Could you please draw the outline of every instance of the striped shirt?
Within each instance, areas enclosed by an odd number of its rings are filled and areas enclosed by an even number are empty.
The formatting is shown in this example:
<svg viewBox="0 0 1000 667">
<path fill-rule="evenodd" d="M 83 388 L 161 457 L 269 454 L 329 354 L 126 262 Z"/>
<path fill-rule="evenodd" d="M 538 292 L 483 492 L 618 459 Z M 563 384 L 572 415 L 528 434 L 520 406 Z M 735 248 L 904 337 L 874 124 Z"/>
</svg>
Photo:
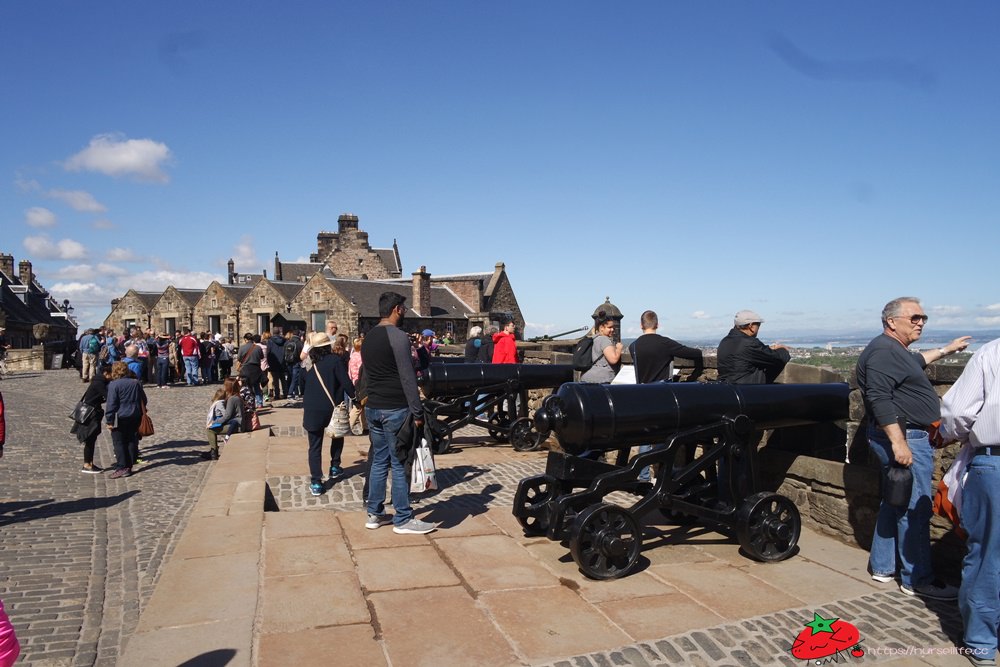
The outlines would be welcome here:
<svg viewBox="0 0 1000 667">
<path fill-rule="evenodd" d="M 941 430 L 944 435 L 963 442 L 968 441 L 975 447 L 1000 446 L 1000 339 L 995 339 L 978 350 L 973 356 L 957 381 L 942 399 L 942 415 Z"/>
</svg>

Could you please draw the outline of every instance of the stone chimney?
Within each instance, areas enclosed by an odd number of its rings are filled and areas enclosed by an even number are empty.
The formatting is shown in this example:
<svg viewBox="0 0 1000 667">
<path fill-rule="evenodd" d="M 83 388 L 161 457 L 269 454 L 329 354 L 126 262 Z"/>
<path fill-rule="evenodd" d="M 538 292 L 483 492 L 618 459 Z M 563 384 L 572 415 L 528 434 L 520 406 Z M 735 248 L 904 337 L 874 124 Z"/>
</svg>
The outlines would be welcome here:
<svg viewBox="0 0 1000 667">
<path fill-rule="evenodd" d="M 231 257 L 227 263 L 228 271 L 228 284 L 233 286 L 236 282 L 235 264 L 233 259 Z"/>
<path fill-rule="evenodd" d="M 34 279 L 31 262 L 27 260 L 21 260 L 19 263 L 19 277 L 22 284 L 30 287 Z"/>
<path fill-rule="evenodd" d="M 274 276 L 276 281 L 282 281 L 282 269 L 277 250 L 275 253 L 274 266 Z"/>
<path fill-rule="evenodd" d="M 419 271 L 412 274 L 413 278 L 412 297 L 412 308 L 417 315 L 421 317 L 430 317 L 431 311 L 430 274 L 426 272 L 426 266 L 420 266 Z"/>
<path fill-rule="evenodd" d="M 347 230 L 352 230 L 357 231 L 359 219 L 358 216 L 351 213 L 343 213 L 338 218 L 338 233 L 342 234 Z"/>
<path fill-rule="evenodd" d="M 14 278 L 14 258 L 12 254 L 0 253 L 0 270 L 10 278 Z"/>
</svg>

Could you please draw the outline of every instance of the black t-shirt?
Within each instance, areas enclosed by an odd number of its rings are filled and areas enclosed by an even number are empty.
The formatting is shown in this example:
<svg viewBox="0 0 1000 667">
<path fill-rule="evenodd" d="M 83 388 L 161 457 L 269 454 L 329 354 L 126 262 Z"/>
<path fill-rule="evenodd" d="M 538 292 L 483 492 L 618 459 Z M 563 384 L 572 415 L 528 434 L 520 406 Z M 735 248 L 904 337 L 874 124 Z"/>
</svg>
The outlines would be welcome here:
<svg viewBox="0 0 1000 667">
<path fill-rule="evenodd" d="M 638 384 L 672 380 L 670 373 L 670 365 L 675 357 L 693 360 L 698 364 L 702 363 L 703 355 L 702 351 L 695 348 L 688 347 L 670 338 L 654 333 L 642 335 L 630 346 Z"/>
<path fill-rule="evenodd" d="M 423 413 L 416 381 L 416 374 L 413 367 L 408 336 L 397 327 L 389 325 L 379 325 L 366 334 L 361 350 L 364 366 L 367 385 L 368 397 L 366 408 L 391 410 L 409 407 L 414 417 L 421 417 Z"/>
<path fill-rule="evenodd" d="M 924 370 L 926 362 L 921 354 L 910 350 L 890 336 L 882 334 L 871 341 L 859 357 L 856 374 L 858 385 L 862 392 L 868 414 L 873 416 L 878 426 L 885 426 L 895 422 L 907 422 L 925 427 L 940 419 L 940 401 Z"/>
</svg>

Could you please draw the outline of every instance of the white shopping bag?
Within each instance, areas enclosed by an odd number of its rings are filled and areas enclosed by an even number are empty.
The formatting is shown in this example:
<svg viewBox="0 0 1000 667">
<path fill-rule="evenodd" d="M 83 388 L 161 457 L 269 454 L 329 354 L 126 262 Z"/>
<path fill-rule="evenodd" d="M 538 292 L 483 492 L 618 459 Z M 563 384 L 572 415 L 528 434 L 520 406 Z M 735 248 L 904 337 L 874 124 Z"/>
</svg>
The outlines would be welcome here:
<svg viewBox="0 0 1000 667">
<path fill-rule="evenodd" d="M 410 491 L 412 493 L 419 493 L 430 490 L 437 490 L 438 486 L 436 480 L 436 471 L 431 450 L 425 438 L 422 438 L 415 455 L 412 468 Z"/>
</svg>

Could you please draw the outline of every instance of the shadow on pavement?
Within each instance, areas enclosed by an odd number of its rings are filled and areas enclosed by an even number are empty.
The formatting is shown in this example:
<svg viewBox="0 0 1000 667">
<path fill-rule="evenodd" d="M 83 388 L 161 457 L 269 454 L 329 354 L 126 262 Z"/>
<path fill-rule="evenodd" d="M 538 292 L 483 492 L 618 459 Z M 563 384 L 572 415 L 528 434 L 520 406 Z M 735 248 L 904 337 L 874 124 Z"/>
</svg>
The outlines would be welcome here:
<svg viewBox="0 0 1000 667">
<path fill-rule="evenodd" d="M 414 507 L 414 515 L 420 514 L 420 520 L 437 523 L 440 528 L 445 529 L 457 526 L 465 519 L 485 513 L 495 498 L 495 494 L 503 488 L 498 482 L 486 485 L 480 492 L 453 495 L 430 504 Z M 419 498 L 423 494 L 410 494 Z"/>
<path fill-rule="evenodd" d="M 237 651 L 233 649 L 218 649 L 204 653 L 184 662 L 179 664 L 178 667 L 221 667 L 231 662 L 236 655 Z"/>
<path fill-rule="evenodd" d="M 10 503 L 0 506 L 0 526 L 4 526 L 36 519 L 41 519 L 87 511 L 102 509 L 116 505 L 139 493 L 139 490 L 133 490 L 114 496 L 94 498 L 83 498 L 66 501 L 54 502 L 50 499 L 17 503 Z M 11 505 L 21 505 L 12 509 Z"/>
</svg>

